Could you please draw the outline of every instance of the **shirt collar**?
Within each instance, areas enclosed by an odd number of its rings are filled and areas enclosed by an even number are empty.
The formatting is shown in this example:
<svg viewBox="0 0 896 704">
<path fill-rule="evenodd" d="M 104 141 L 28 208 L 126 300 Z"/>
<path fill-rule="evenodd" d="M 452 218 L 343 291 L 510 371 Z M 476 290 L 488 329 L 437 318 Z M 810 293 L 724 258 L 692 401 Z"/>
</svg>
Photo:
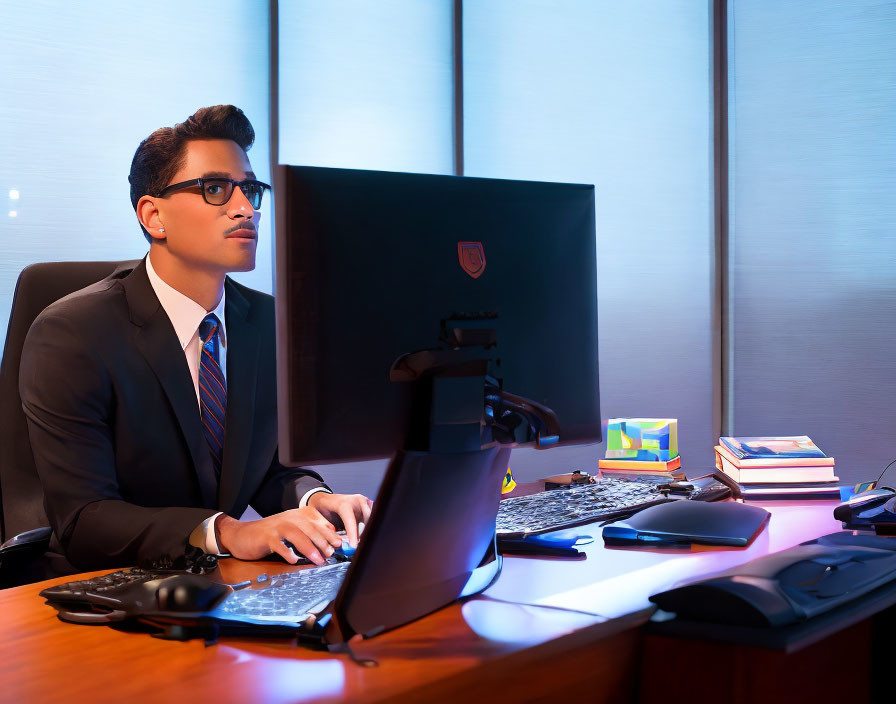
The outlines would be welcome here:
<svg viewBox="0 0 896 704">
<path fill-rule="evenodd" d="M 219 332 L 222 345 L 226 348 L 225 294 L 222 290 L 222 297 L 213 311 L 207 311 L 199 304 L 165 282 L 161 278 L 155 271 L 151 263 L 150 256 L 146 256 L 146 268 L 148 277 L 152 287 L 171 322 L 182 348 L 185 349 L 197 331 L 200 323 L 210 313 L 216 314 L 220 322 Z"/>
</svg>

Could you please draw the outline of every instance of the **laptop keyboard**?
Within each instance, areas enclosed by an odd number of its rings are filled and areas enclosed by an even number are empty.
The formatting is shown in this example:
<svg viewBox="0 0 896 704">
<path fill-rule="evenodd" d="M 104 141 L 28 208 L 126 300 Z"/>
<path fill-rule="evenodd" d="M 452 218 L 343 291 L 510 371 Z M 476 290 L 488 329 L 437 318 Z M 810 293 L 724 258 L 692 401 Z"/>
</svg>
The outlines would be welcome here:
<svg viewBox="0 0 896 704">
<path fill-rule="evenodd" d="M 319 567 L 272 576 L 268 585 L 260 589 L 245 589 L 234 592 L 216 609 L 217 613 L 232 618 L 247 618 L 261 620 L 300 620 L 310 613 L 315 613 L 326 607 L 335 597 L 344 579 L 350 562 L 340 562 Z"/>
</svg>

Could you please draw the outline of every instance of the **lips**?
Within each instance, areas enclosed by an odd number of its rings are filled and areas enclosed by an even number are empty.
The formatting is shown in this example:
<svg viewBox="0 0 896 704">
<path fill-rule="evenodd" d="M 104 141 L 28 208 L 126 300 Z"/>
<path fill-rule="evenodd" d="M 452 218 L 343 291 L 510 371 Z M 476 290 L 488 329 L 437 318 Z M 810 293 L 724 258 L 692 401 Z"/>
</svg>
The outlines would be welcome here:
<svg viewBox="0 0 896 704">
<path fill-rule="evenodd" d="M 257 233 L 254 229 L 248 228 L 241 228 L 236 230 L 230 231 L 226 234 L 228 238 L 253 239 L 257 239 Z"/>
</svg>

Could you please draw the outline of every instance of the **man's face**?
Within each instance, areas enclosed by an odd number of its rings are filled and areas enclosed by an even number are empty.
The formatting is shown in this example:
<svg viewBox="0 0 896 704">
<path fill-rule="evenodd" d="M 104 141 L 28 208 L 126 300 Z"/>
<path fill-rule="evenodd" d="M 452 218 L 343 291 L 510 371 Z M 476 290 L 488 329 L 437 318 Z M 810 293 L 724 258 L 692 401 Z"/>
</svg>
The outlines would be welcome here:
<svg viewBox="0 0 896 704">
<path fill-rule="evenodd" d="M 254 210 L 240 188 L 235 187 L 228 202 L 219 206 L 207 204 L 198 187 L 175 191 L 162 198 L 156 199 L 160 221 L 164 225 L 167 253 L 189 268 L 216 273 L 253 270 L 255 266 L 257 229 L 260 213 Z M 222 139 L 196 140 L 187 143 L 184 164 L 171 179 L 171 184 L 204 177 L 221 177 L 241 181 L 248 178 L 255 178 L 246 154 L 234 141 Z"/>
</svg>

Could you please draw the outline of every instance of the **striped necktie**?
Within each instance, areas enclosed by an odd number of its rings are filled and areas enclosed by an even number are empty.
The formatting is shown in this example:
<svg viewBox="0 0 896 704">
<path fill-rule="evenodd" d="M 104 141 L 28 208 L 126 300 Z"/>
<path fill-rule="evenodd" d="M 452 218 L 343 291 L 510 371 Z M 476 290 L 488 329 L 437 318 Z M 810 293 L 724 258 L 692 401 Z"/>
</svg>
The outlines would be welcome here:
<svg viewBox="0 0 896 704">
<path fill-rule="evenodd" d="M 209 314 L 199 325 L 199 335 L 202 342 L 199 373 L 200 407 L 204 433 L 210 452 L 216 476 L 220 480 L 223 450 L 227 395 L 225 379 L 219 363 L 219 349 L 220 343 L 219 328 L 220 322 L 214 314 Z"/>
</svg>

